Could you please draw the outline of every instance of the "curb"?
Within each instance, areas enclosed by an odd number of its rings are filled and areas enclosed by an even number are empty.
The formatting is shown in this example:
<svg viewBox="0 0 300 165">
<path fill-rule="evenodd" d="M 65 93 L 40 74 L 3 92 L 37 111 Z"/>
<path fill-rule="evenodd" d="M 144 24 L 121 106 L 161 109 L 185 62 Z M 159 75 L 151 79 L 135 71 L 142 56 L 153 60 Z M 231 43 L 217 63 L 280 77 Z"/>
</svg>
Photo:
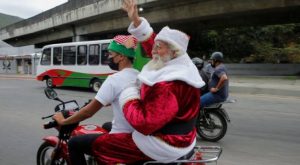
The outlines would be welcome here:
<svg viewBox="0 0 300 165">
<path fill-rule="evenodd" d="M 233 93 L 259 94 L 272 95 L 281 96 L 300 97 L 300 79 L 299 77 L 291 76 L 232 76 L 229 85 L 229 91 Z"/>
<path fill-rule="evenodd" d="M 250 86 L 236 86 L 234 85 L 229 87 L 229 92 L 232 93 L 250 94 L 258 94 L 273 95 L 282 96 L 299 97 L 300 99 L 300 93 L 299 89 L 295 90 L 287 89 L 269 88 L 258 87 Z"/>
<path fill-rule="evenodd" d="M 33 75 L 12 75 L 0 74 L 0 78 L 4 78 L 19 79 L 35 79 L 35 76 Z"/>
</svg>

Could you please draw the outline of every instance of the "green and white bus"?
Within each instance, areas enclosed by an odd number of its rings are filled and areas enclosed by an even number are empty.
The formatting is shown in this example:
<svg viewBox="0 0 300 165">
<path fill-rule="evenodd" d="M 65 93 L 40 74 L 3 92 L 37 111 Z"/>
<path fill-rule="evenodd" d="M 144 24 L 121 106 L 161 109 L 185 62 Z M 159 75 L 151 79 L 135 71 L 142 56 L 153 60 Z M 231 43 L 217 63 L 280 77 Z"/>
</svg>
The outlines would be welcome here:
<svg viewBox="0 0 300 165">
<path fill-rule="evenodd" d="M 108 75 L 115 73 L 115 71 L 111 70 L 108 65 L 108 52 L 107 48 L 111 40 L 107 40 L 88 41 L 80 42 L 75 42 L 56 44 L 48 45 L 44 46 L 42 50 L 42 54 L 37 68 L 37 74 L 36 79 L 40 81 L 46 81 L 46 85 L 49 87 L 63 86 L 76 87 L 81 87 L 90 88 L 97 93 L 102 83 Z M 142 54 L 142 50 L 139 44 L 136 50 L 136 57 L 134 61 L 134 68 L 141 69 L 145 63 L 147 63 L 149 59 L 144 57 Z"/>
</svg>

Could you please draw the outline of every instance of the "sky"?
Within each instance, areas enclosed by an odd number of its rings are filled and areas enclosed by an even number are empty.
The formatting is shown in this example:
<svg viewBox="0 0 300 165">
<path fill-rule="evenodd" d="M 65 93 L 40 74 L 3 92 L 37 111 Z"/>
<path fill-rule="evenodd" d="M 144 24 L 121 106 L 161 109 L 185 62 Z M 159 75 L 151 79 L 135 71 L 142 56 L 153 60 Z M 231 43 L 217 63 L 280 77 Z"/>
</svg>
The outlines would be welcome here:
<svg viewBox="0 0 300 165">
<path fill-rule="evenodd" d="M 26 19 L 45 11 L 55 7 L 68 1 L 69 0 L 0 0 L 0 13 L 16 16 Z"/>
</svg>

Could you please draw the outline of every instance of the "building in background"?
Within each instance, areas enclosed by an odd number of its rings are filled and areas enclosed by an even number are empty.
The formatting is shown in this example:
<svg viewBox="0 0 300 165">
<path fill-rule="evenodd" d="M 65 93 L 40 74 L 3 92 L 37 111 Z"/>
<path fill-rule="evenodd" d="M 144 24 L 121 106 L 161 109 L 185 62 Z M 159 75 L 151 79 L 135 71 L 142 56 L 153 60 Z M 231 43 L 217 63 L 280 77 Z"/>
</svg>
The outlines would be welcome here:
<svg viewBox="0 0 300 165">
<path fill-rule="evenodd" d="M 31 74 L 35 75 L 36 73 L 36 68 L 40 54 L 40 49 L 36 49 L 35 50 L 34 45 L 25 46 L 21 47 L 13 47 L 2 41 L 0 41 L 0 74 Z"/>
</svg>

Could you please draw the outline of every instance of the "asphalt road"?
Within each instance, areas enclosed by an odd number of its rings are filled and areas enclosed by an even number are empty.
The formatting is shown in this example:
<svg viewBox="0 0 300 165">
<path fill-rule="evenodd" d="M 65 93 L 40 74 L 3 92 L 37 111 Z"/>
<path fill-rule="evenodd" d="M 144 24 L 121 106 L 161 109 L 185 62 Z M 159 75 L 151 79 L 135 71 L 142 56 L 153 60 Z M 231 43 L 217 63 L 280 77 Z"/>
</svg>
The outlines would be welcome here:
<svg viewBox="0 0 300 165">
<path fill-rule="evenodd" d="M 229 125 L 228 132 L 220 142 L 216 143 L 208 143 L 198 139 L 198 145 L 218 145 L 223 147 L 223 153 L 218 164 L 223 165 L 291 165 L 299 164 L 300 160 L 300 131 L 299 127 L 300 123 L 300 98 L 286 97 L 265 95 L 231 94 L 231 96 L 238 100 L 236 103 L 224 105 L 232 121 Z M 47 99 L 43 92 L 44 83 L 33 80 L 13 79 L 0 78 L 0 165 L 34 165 L 37 149 L 42 142 L 41 138 L 47 135 L 56 134 L 55 130 L 43 130 L 41 117 L 53 113 L 53 107 L 58 103 Z M 89 99 L 93 98 L 95 94 L 84 89 L 64 88 L 56 89 L 61 99 L 66 100 L 76 99 L 81 105 Z M 96 116 L 83 123 L 96 123 L 100 124 L 111 120 L 111 112 L 109 107 L 97 112 Z"/>
</svg>

